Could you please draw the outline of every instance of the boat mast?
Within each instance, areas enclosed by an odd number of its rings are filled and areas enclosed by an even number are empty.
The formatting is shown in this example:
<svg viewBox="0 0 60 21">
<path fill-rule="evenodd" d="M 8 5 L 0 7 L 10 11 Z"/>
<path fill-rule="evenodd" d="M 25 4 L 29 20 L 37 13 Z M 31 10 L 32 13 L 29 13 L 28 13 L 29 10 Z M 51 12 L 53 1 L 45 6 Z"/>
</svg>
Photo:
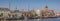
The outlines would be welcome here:
<svg viewBox="0 0 60 21">
<path fill-rule="evenodd" d="M 15 9 L 16 11 L 17 9 L 17 4 Z"/>
<path fill-rule="evenodd" d="M 9 10 L 10 8 L 10 4 L 11 6 L 10 1 L 10 0 L 9 1 Z"/>
<path fill-rule="evenodd" d="M 30 5 L 28 1 L 28 10 L 29 12 Z"/>
</svg>

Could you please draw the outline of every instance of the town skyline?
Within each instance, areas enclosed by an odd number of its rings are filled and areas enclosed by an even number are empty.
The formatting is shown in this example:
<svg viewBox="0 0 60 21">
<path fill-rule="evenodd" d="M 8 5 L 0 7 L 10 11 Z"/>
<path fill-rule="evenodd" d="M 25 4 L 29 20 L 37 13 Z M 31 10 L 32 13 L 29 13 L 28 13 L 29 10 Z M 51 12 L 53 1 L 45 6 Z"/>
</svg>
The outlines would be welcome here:
<svg viewBox="0 0 60 21">
<path fill-rule="evenodd" d="M 37 9 L 41 10 L 45 8 L 45 6 L 48 6 L 49 9 L 52 10 L 60 12 L 59 8 L 60 10 L 60 0 L 5 0 L 0 0 L 0 7 L 7 8 L 9 8 L 9 1 L 10 1 L 10 8 L 11 10 L 15 10 L 15 9 L 17 5 L 17 9 L 22 10 L 20 9 L 28 10 L 28 8 L 29 6 L 29 9 L 33 9 L 33 7 L 36 11 Z M 28 5 L 28 4 L 29 4 L 30 5 Z"/>
</svg>

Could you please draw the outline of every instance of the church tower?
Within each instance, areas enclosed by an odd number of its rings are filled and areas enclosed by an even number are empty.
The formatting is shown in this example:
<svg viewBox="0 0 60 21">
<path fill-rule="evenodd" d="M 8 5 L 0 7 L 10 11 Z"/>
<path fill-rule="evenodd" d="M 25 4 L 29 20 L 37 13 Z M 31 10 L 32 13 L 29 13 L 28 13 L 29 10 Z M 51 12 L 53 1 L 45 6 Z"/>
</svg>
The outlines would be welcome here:
<svg viewBox="0 0 60 21">
<path fill-rule="evenodd" d="M 47 7 L 46 5 L 45 10 L 48 10 L 48 6 Z"/>
</svg>

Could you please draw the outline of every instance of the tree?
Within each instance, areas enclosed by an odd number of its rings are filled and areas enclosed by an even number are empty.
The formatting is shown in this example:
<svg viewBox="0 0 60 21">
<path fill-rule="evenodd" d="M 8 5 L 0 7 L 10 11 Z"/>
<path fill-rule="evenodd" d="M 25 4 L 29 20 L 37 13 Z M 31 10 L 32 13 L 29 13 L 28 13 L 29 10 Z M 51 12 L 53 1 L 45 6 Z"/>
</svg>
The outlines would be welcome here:
<svg viewBox="0 0 60 21">
<path fill-rule="evenodd" d="M 0 16 L 1 18 L 3 15 L 3 13 L 1 13 Z"/>
<path fill-rule="evenodd" d="M 12 15 L 8 14 L 9 17 Z"/>
</svg>

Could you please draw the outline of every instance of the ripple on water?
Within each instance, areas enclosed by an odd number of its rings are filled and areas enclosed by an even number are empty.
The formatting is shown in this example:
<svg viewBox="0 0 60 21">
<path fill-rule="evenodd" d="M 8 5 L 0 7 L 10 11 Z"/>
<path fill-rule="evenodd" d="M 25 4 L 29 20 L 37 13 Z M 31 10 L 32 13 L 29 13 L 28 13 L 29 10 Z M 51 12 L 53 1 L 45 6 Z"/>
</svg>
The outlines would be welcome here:
<svg viewBox="0 0 60 21">
<path fill-rule="evenodd" d="M 6 20 L 9 21 L 60 21 L 60 18 L 54 18 L 52 19 L 30 19 L 18 20 Z"/>
</svg>

